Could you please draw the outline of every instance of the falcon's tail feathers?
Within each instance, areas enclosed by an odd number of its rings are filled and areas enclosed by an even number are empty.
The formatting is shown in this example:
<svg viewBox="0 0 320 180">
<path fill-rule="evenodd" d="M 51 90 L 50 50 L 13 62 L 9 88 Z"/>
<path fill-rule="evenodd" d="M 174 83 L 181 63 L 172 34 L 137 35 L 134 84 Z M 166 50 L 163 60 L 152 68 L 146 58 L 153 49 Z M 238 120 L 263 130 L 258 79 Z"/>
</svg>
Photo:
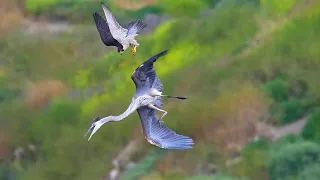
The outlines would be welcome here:
<svg viewBox="0 0 320 180">
<path fill-rule="evenodd" d="M 130 22 L 129 21 L 128 27 L 128 31 L 127 36 L 131 35 L 135 35 L 134 36 L 138 34 L 146 27 L 147 27 L 147 24 L 141 20 L 139 18 L 138 20 Z"/>
</svg>

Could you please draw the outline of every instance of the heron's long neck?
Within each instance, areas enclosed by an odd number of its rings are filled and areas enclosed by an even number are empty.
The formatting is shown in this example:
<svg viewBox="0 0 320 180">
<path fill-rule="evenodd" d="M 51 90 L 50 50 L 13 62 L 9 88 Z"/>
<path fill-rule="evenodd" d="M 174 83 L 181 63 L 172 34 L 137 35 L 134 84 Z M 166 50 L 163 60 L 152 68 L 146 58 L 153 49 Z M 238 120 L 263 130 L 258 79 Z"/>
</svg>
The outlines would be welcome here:
<svg viewBox="0 0 320 180">
<path fill-rule="evenodd" d="M 117 116 L 109 116 L 105 118 L 101 119 L 101 121 L 103 124 L 110 121 L 119 121 L 125 118 L 135 111 L 138 107 L 137 103 L 134 101 L 133 100 L 129 106 L 126 111 L 121 114 Z"/>
</svg>

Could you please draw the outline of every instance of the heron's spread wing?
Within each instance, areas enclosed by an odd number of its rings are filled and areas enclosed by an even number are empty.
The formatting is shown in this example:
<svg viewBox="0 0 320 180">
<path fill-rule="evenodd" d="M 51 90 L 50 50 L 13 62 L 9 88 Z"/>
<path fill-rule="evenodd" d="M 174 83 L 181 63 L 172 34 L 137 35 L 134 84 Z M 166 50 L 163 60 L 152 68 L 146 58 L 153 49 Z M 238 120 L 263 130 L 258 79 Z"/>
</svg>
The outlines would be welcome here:
<svg viewBox="0 0 320 180">
<path fill-rule="evenodd" d="M 148 90 L 152 88 L 154 88 L 161 92 L 163 91 L 163 85 L 157 75 L 154 69 L 154 63 L 158 58 L 167 54 L 168 50 L 166 50 L 162 52 L 150 58 L 150 59 L 146 61 L 135 70 L 132 75 L 131 78 L 134 82 L 136 87 L 136 92 L 138 93 L 142 91 L 143 90 Z M 160 97 L 153 103 L 159 108 L 161 108 L 162 104 L 162 98 Z"/>
<path fill-rule="evenodd" d="M 145 137 L 148 142 L 157 146 L 161 148 L 170 149 L 174 149 L 181 150 L 190 149 L 193 147 L 194 141 L 190 138 L 189 137 L 178 134 L 172 130 L 165 126 L 166 125 L 157 119 L 155 110 L 144 106 L 140 107 L 137 111 L 140 117 Z"/>
<path fill-rule="evenodd" d="M 115 18 L 112 14 L 111 10 L 102 2 L 101 3 L 102 7 L 106 17 L 108 25 L 109 25 L 110 31 L 112 35 L 115 39 L 120 40 L 126 35 L 128 30 L 121 27 Z"/>
<path fill-rule="evenodd" d="M 131 77 L 134 82 L 136 86 L 137 91 L 142 88 L 146 88 L 149 89 L 153 87 L 155 88 L 156 85 L 162 88 L 162 85 L 159 79 L 156 74 L 155 70 L 154 69 L 154 63 L 158 58 L 167 54 L 168 50 L 166 50 L 152 57 L 146 61 L 134 71 Z M 157 82 L 154 81 L 157 80 Z"/>
<path fill-rule="evenodd" d="M 142 21 L 138 19 L 138 20 L 130 22 L 129 21 L 128 28 L 127 36 L 131 37 L 135 37 L 136 36 L 147 26 L 146 23 L 145 23 Z"/>
<path fill-rule="evenodd" d="M 93 15 L 95 23 L 99 33 L 101 39 L 103 43 L 107 46 L 111 46 L 122 47 L 122 46 L 117 40 L 113 38 L 111 33 L 110 32 L 107 22 L 97 13 L 94 13 Z"/>
</svg>

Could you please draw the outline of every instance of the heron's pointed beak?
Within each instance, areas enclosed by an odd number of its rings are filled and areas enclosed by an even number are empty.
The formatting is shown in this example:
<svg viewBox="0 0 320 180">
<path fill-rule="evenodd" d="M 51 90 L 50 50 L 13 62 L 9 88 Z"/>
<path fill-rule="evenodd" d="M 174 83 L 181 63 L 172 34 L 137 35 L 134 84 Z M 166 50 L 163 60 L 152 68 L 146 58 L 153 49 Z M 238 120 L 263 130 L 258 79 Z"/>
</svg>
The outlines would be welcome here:
<svg viewBox="0 0 320 180">
<path fill-rule="evenodd" d="M 97 122 L 96 121 L 95 125 L 92 125 L 90 129 L 89 130 L 89 131 L 93 128 L 92 132 L 89 138 L 88 139 L 89 142 L 90 140 L 93 135 L 94 134 L 95 134 L 102 125 L 101 123 Z"/>
<path fill-rule="evenodd" d="M 133 46 L 131 51 L 133 56 L 134 54 L 135 56 L 136 50 L 136 46 Z"/>
<path fill-rule="evenodd" d="M 89 132 L 93 130 L 94 126 L 95 125 L 92 125 L 84 136 L 85 138 L 89 133 Z"/>
<path fill-rule="evenodd" d="M 87 132 L 84 136 L 85 138 L 89 133 L 91 130 L 92 132 L 88 140 L 89 141 L 92 136 L 101 126 L 102 125 L 99 125 L 98 121 L 101 119 L 98 117 L 94 119 L 92 124 L 88 131 Z M 97 129 L 97 124 L 99 126 Z"/>
</svg>

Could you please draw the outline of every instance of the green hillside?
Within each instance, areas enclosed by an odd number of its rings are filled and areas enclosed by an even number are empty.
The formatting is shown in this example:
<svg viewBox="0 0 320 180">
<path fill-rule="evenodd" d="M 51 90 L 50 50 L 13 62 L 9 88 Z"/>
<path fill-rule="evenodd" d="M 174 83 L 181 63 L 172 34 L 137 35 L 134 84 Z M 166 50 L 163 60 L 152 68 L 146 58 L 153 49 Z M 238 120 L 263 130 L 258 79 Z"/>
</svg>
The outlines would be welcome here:
<svg viewBox="0 0 320 180">
<path fill-rule="evenodd" d="M 120 56 L 114 48 L 104 46 L 91 19 L 81 25 L 77 19 L 81 19 L 95 11 L 101 12 L 100 4 L 96 2 L 92 3 L 90 11 L 85 11 L 69 21 L 75 23 L 77 27 L 75 31 L 57 35 L 33 35 L 27 36 L 18 30 L 0 40 L 0 159 L 5 159 L 0 165 L 0 179 L 13 175 L 15 179 L 38 180 L 100 179 L 106 176 L 113 167 L 112 161 L 129 142 L 136 139 L 141 141 L 141 148 L 132 158 L 138 165 L 122 173 L 122 179 L 187 179 L 194 180 L 273 179 L 319 179 L 320 143 L 320 92 L 319 80 L 320 74 L 320 2 L 311 0 L 288 0 L 284 1 L 268 0 L 254 0 L 194 1 L 189 0 L 175 4 L 165 0 L 137 12 L 116 13 L 124 20 L 147 14 L 151 12 L 171 15 L 172 19 L 158 26 L 154 32 L 138 36 L 139 47 L 135 56 L 131 55 L 129 51 Z M 165 124 L 178 133 L 192 137 L 195 141 L 195 147 L 187 151 L 160 150 L 144 141 L 139 117 L 136 112 L 121 122 L 107 124 L 97 132 L 89 142 L 83 137 L 96 115 L 101 117 L 120 114 L 127 108 L 135 91 L 135 87 L 130 77 L 135 68 L 149 58 L 166 49 L 170 49 L 169 53 L 156 62 L 155 68 L 164 85 L 164 94 L 184 96 L 190 98 L 185 101 L 165 99 L 163 108 L 169 112 L 164 119 Z M 275 128 L 289 125 L 303 119 L 308 119 L 301 134 L 282 137 L 274 143 L 265 138 L 252 142 L 255 137 L 260 136 L 268 130 L 256 128 L 258 123 L 262 122 Z M 39 6 L 26 4 L 26 9 L 32 14 L 56 14 L 54 3 Z M 3 156 L 6 149 L 27 148 L 30 143 L 37 147 L 35 151 L 28 150 L 21 160 L 10 160 L 10 154 Z M 59 81 L 62 85 L 58 87 L 57 83 L 37 85 L 50 80 Z M 71 11 L 73 6 L 61 5 Z M 208 11 L 205 16 L 198 14 L 203 11 Z M 240 154 L 238 158 L 232 158 L 236 153 Z M 29 4 L 38 2 L 29 0 Z"/>
</svg>

